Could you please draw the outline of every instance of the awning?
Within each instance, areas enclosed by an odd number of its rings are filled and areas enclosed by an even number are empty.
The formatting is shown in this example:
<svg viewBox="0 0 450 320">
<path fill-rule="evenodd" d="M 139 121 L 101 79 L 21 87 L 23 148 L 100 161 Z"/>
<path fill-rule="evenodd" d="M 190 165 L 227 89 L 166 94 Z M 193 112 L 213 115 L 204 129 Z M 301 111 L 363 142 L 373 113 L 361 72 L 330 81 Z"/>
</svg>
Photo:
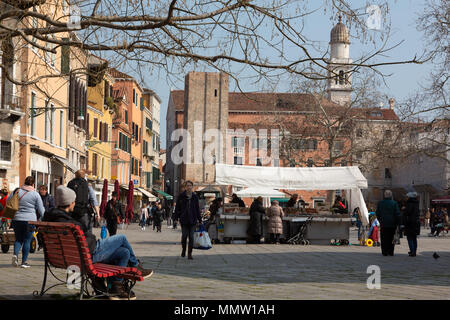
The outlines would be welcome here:
<svg viewBox="0 0 450 320">
<path fill-rule="evenodd" d="M 357 166 L 337 167 L 271 167 L 216 164 L 216 183 L 220 185 L 228 185 L 248 187 L 258 187 L 278 189 L 297 190 L 348 190 L 356 188 L 365 190 L 368 186 L 367 180 L 362 174 Z"/>
<path fill-rule="evenodd" d="M 147 197 L 151 201 L 156 201 L 157 199 L 158 198 L 146 190 L 142 188 L 136 188 L 143 193 L 143 195 Z"/>
<path fill-rule="evenodd" d="M 67 159 L 62 158 L 58 156 L 53 156 L 52 155 L 51 160 L 55 160 L 61 164 L 72 172 L 74 173 L 79 169 L 77 168 L 76 168 L 72 165 L 70 163 Z"/>
<path fill-rule="evenodd" d="M 438 195 L 439 193 L 440 192 L 436 189 L 430 184 L 423 184 L 421 185 L 413 185 L 413 188 L 418 192 L 428 193 L 432 195 Z"/>
<path fill-rule="evenodd" d="M 134 191 L 134 195 L 137 196 L 141 196 L 142 194 L 143 193 L 138 190 L 136 190 L 140 188 L 134 188 L 133 191 Z M 128 186 L 124 185 L 120 185 L 120 188 L 124 189 L 128 191 L 129 190 Z"/>
<path fill-rule="evenodd" d="M 222 192 L 218 189 L 210 185 L 207 186 L 201 189 L 195 191 L 198 193 L 198 192 L 205 193 L 218 193 Z"/>
<path fill-rule="evenodd" d="M 169 200 L 173 200 L 173 196 L 170 195 L 160 190 L 153 189 L 153 190 L 161 195 L 166 199 Z"/>
</svg>

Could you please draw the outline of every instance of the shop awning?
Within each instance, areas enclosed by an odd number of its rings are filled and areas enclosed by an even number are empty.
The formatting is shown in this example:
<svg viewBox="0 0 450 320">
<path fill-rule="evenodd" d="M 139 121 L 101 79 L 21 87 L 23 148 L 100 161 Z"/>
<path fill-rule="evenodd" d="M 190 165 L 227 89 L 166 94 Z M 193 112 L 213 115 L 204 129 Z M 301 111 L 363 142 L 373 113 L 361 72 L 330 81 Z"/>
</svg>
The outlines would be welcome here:
<svg viewBox="0 0 450 320">
<path fill-rule="evenodd" d="M 142 188 L 137 188 L 138 190 L 142 192 L 143 195 L 147 197 L 150 201 L 156 201 L 157 199 L 158 198 L 146 190 Z"/>
<path fill-rule="evenodd" d="M 135 196 L 139 196 L 143 194 L 142 193 L 140 190 L 136 190 L 140 188 L 135 188 L 133 189 L 134 193 Z M 120 188 L 124 189 L 128 191 L 129 190 L 128 186 L 124 185 L 120 185 Z"/>
<path fill-rule="evenodd" d="M 54 156 L 50 159 L 52 160 L 56 160 L 54 161 L 58 162 L 65 167 L 71 171 L 72 172 L 74 173 L 79 169 L 70 164 L 70 162 L 66 159 L 62 158 L 58 156 Z"/>
<path fill-rule="evenodd" d="M 161 195 L 166 199 L 169 200 L 173 200 L 173 196 L 170 195 L 160 190 L 153 189 L 153 190 Z"/>
</svg>

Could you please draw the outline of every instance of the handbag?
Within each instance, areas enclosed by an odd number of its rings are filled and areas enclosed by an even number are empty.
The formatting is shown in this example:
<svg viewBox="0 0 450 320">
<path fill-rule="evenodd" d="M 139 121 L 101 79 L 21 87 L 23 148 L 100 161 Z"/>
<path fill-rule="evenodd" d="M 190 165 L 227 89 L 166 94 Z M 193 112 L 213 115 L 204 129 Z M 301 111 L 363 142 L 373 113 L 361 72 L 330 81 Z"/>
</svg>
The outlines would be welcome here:
<svg viewBox="0 0 450 320">
<path fill-rule="evenodd" d="M 16 213 L 19 209 L 19 203 L 22 198 L 28 193 L 28 191 L 24 191 L 26 192 L 19 198 L 18 193 L 19 195 L 19 189 L 17 189 L 14 193 L 12 197 L 7 201 L 4 211 L 3 217 L 6 218 L 10 219 L 14 219 Z"/>
<path fill-rule="evenodd" d="M 203 225 L 200 225 L 199 229 L 198 230 L 194 232 L 194 243 L 193 248 L 196 249 L 207 250 L 211 248 L 212 248 L 212 246 L 210 238 Z"/>
</svg>

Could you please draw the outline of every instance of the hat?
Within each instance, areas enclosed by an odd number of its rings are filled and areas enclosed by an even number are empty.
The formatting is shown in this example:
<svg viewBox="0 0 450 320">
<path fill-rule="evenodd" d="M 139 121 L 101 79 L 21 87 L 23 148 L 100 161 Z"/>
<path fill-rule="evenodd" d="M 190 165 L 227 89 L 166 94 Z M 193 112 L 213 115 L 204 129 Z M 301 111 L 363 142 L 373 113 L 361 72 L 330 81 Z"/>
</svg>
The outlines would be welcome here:
<svg viewBox="0 0 450 320">
<path fill-rule="evenodd" d="M 70 205 L 70 204 L 76 200 L 76 193 L 71 189 L 62 185 L 61 185 L 56 188 L 55 201 L 55 206 L 58 207 L 62 207 Z"/>
<path fill-rule="evenodd" d="M 405 195 L 409 198 L 416 198 L 417 196 L 417 192 L 410 192 Z"/>
</svg>

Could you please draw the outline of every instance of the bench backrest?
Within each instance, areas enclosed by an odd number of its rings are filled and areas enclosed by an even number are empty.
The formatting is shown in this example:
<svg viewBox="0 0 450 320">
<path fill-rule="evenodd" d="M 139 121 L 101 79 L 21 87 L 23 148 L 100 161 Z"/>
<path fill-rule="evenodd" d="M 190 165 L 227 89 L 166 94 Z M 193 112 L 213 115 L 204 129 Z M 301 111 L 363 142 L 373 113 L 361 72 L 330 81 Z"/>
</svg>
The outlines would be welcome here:
<svg viewBox="0 0 450 320">
<path fill-rule="evenodd" d="M 82 270 L 93 269 L 91 257 L 85 236 L 83 232 L 79 226 L 70 223 L 52 222 L 29 222 L 38 227 L 38 231 L 43 240 L 44 252 L 47 262 L 53 267 L 66 269 L 70 266 L 76 265 Z"/>
</svg>

